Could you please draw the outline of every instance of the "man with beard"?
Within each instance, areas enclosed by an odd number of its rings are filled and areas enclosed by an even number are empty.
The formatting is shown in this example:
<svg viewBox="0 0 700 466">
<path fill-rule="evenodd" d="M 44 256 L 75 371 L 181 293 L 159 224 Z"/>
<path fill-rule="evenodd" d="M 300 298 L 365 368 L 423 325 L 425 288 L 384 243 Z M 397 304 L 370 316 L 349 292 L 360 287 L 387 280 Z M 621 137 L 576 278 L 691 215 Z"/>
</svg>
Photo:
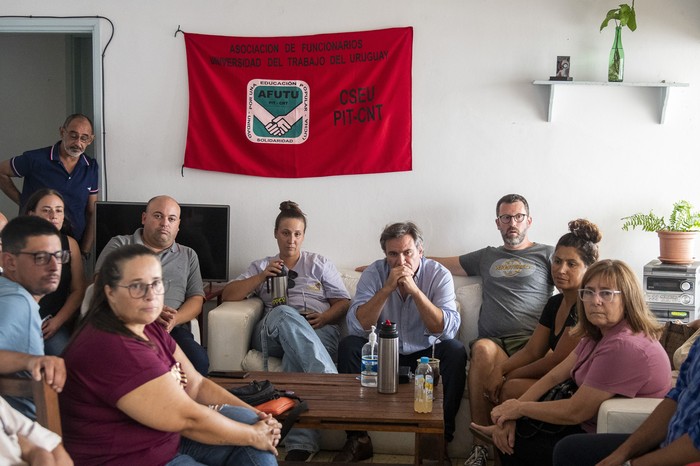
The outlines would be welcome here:
<svg viewBox="0 0 700 466">
<path fill-rule="evenodd" d="M 61 249 L 59 233 L 51 223 L 39 217 L 23 216 L 11 220 L 2 231 L 2 252 L 3 274 L 0 278 L 0 350 L 11 351 L 31 355 L 44 356 L 44 347 L 38 301 L 45 295 L 55 291 L 59 285 L 62 266 L 70 261 L 70 252 Z M 34 406 L 31 400 L 7 397 L 7 401 L 16 409 L 31 418 L 35 418 Z"/>
<path fill-rule="evenodd" d="M 179 230 L 181 209 L 176 200 L 168 196 L 157 196 L 148 201 L 145 211 L 142 215 L 143 228 L 137 229 L 133 235 L 114 236 L 105 246 L 95 263 L 95 276 L 100 269 L 105 259 L 112 251 L 127 244 L 142 244 L 154 252 L 161 262 L 164 282 L 168 283 L 165 293 L 165 305 L 158 322 L 169 332 L 198 372 L 205 376 L 208 374 L 209 360 L 206 350 L 194 340 L 190 322 L 198 316 L 201 311 L 205 296 L 197 254 L 194 250 L 175 241 Z"/>
<path fill-rule="evenodd" d="M 0 163 L 0 188 L 9 198 L 20 206 L 20 211 L 30 196 L 36 191 L 42 188 L 53 188 L 64 196 L 66 215 L 72 231 L 67 232 L 77 240 L 85 257 L 90 253 L 94 237 L 94 216 L 98 190 L 98 163 L 83 153 L 94 140 L 93 122 L 86 116 L 81 114 L 71 114 L 59 129 L 61 139 L 52 146 L 29 151 Z M 23 177 L 24 181 L 21 194 L 10 177 Z"/>
<path fill-rule="evenodd" d="M 483 278 L 483 300 L 479 317 L 478 338 L 472 342 L 468 380 L 471 420 L 477 424 L 486 425 L 490 424 L 490 414 L 483 404 L 475 401 L 477 397 L 486 396 L 484 385 L 492 369 L 498 362 L 506 359 L 525 345 L 537 324 L 542 310 L 553 291 L 550 264 L 550 258 L 555 250 L 552 246 L 534 243 L 528 239 L 527 232 L 532 222 L 527 201 L 522 195 L 509 194 L 498 200 L 496 225 L 503 239 L 503 247 L 488 247 L 457 257 L 432 258 L 444 265 L 455 275 L 477 275 Z M 464 466 L 486 466 L 487 450 L 482 440 L 474 437 L 474 446 Z"/>
</svg>

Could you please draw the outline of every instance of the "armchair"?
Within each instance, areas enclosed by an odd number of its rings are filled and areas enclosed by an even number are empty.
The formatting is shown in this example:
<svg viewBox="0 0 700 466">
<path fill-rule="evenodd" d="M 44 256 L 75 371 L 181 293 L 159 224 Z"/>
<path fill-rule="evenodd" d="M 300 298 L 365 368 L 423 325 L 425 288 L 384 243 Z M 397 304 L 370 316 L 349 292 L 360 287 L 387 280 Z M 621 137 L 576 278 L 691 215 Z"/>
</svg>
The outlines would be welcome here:
<svg viewBox="0 0 700 466">
<path fill-rule="evenodd" d="M 59 435 L 62 433 L 58 400 L 58 394 L 44 381 L 37 381 L 27 378 L 21 378 L 13 376 L 0 376 L 0 395 L 21 397 L 33 399 L 36 408 L 37 420 L 41 425 Z"/>
</svg>

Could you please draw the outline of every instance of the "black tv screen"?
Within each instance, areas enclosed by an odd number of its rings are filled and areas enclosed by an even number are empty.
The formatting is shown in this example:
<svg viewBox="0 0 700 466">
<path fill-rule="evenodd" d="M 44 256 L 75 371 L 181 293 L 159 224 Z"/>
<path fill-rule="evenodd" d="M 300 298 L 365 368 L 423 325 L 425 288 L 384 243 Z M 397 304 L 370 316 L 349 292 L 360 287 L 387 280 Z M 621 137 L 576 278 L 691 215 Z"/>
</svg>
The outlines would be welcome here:
<svg viewBox="0 0 700 466">
<path fill-rule="evenodd" d="M 198 254 L 203 282 L 228 282 L 229 272 L 229 205 L 181 204 L 181 220 L 176 242 L 191 248 Z M 98 201 L 96 208 L 96 224 L 95 253 L 97 258 L 112 237 L 120 235 L 132 235 L 137 229 L 142 227 L 141 220 L 142 214 L 145 210 L 146 203 L 132 202 Z"/>
</svg>

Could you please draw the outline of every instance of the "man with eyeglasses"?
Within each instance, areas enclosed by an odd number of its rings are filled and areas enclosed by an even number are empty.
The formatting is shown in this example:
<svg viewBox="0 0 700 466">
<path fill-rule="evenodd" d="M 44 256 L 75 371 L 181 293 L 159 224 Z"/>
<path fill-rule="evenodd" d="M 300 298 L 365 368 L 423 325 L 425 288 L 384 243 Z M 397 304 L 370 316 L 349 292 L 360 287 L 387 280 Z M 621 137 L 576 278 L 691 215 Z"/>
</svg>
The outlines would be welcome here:
<svg viewBox="0 0 700 466">
<path fill-rule="evenodd" d="M 208 374 L 209 362 L 206 350 L 195 340 L 191 330 L 191 321 L 197 317 L 201 311 L 205 296 L 197 254 L 194 250 L 175 241 L 179 231 L 180 219 L 180 207 L 176 200 L 168 196 L 156 196 L 149 201 L 142 215 L 143 228 L 136 230 L 134 234 L 113 237 L 102 250 L 95 264 L 95 275 L 99 271 L 106 257 L 112 251 L 128 244 L 142 244 L 157 254 L 161 262 L 166 289 L 164 310 L 157 321 L 169 332 L 198 371 L 205 376 Z"/>
<path fill-rule="evenodd" d="M 457 257 L 432 258 L 444 265 L 455 275 L 481 276 L 483 280 L 482 303 L 479 318 L 478 338 L 472 342 L 468 380 L 471 420 L 479 425 L 489 425 L 490 414 L 483 403 L 476 402 L 477 397 L 484 396 L 485 388 L 484 384 L 496 362 L 513 354 L 525 345 L 535 328 L 542 310 L 554 289 L 551 276 L 550 259 L 555 249 L 551 246 L 535 243 L 529 240 L 527 233 L 532 221 L 527 200 L 519 194 L 509 194 L 502 197 L 497 203 L 495 224 L 503 239 L 503 247 L 488 247 Z M 483 441 L 475 437 L 473 448 L 464 466 L 486 466 L 487 450 Z"/>
<path fill-rule="evenodd" d="M 70 220 L 71 234 L 79 243 L 84 256 L 88 256 L 91 250 L 94 238 L 94 217 L 98 191 L 98 165 L 95 159 L 87 156 L 83 153 L 94 140 L 94 132 L 92 122 L 87 116 L 80 114 L 69 115 L 59 130 L 61 139 L 52 146 L 25 152 L 21 155 L 0 162 L 0 188 L 9 198 L 20 206 L 20 211 L 30 196 L 36 191 L 42 188 L 53 188 L 63 195 L 65 202 L 66 217 Z M 24 178 L 21 194 L 10 178 L 19 177 Z"/>
<path fill-rule="evenodd" d="M 38 356 L 44 356 L 44 341 L 42 335 L 38 301 L 45 295 L 55 291 L 59 285 L 62 265 L 70 261 L 70 252 L 62 249 L 59 233 L 51 223 L 39 217 L 29 216 L 22 216 L 9 221 L 2 231 L 2 261 L 4 269 L 0 282 L 0 350 L 10 351 Z M 29 400 L 18 398 L 8 398 L 8 402 L 16 409 L 30 418 L 35 418 L 34 404 Z"/>
</svg>

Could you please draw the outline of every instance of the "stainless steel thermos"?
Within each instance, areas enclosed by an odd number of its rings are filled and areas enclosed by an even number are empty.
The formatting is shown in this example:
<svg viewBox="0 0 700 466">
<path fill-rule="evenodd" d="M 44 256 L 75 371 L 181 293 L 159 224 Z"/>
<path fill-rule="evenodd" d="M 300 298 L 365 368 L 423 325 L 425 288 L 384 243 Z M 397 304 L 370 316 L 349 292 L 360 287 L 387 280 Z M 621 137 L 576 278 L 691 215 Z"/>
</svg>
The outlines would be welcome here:
<svg viewBox="0 0 700 466">
<path fill-rule="evenodd" d="M 378 392 L 388 394 L 398 392 L 399 355 L 398 350 L 398 333 L 396 324 L 387 320 L 381 324 L 379 334 L 378 357 L 378 383 L 377 381 Z"/>
<path fill-rule="evenodd" d="M 274 307 L 287 304 L 288 296 L 288 271 L 287 267 L 283 265 L 281 271 L 275 277 L 267 277 L 266 282 L 267 290 L 271 295 L 271 306 Z"/>
</svg>

